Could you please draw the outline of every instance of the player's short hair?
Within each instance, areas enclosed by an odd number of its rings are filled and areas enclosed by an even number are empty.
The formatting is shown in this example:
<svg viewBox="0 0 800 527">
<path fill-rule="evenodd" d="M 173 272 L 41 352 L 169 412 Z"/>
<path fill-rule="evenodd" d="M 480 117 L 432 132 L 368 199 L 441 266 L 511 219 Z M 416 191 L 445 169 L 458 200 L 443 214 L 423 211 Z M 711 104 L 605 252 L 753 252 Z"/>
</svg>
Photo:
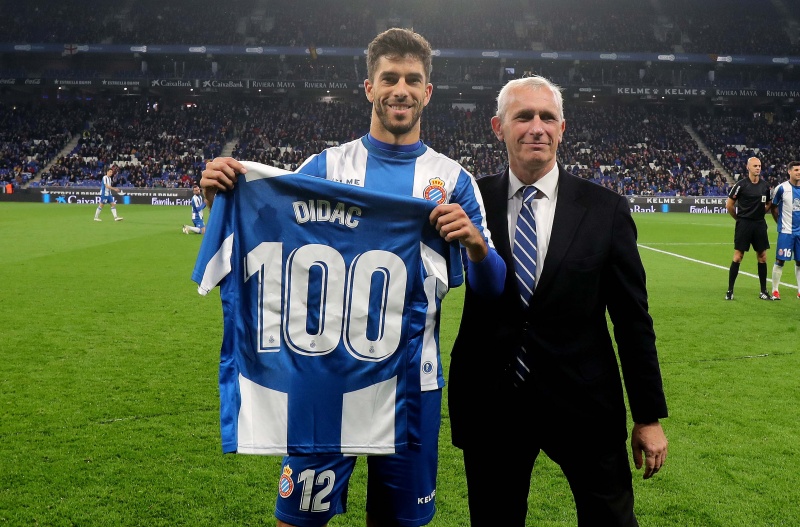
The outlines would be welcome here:
<svg viewBox="0 0 800 527">
<path fill-rule="evenodd" d="M 549 88 L 552 92 L 559 112 L 559 116 L 562 121 L 564 120 L 562 88 L 544 77 L 537 75 L 532 75 L 508 81 L 502 88 L 497 97 L 497 104 L 496 115 L 503 123 L 511 91 L 512 90 L 519 87 L 525 87 L 534 91 L 544 87 Z"/>
<path fill-rule="evenodd" d="M 788 169 L 790 170 L 796 166 L 800 166 L 800 161 L 794 160 L 796 161 L 791 161 L 788 165 Z"/>
<path fill-rule="evenodd" d="M 409 29 L 403 28 L 391 28 L 377 35 L 370 43 L 367 49 L 367 75 L 369 80 L 373 82 L 375 72 L 380 58 L 398 59 L 408 57 L 418 59 L 423 65 L 425 72 L 425 81 L 430 82 L 432 67 L 432 49 L 428 41 L 421 35 Z"/>
</svg>

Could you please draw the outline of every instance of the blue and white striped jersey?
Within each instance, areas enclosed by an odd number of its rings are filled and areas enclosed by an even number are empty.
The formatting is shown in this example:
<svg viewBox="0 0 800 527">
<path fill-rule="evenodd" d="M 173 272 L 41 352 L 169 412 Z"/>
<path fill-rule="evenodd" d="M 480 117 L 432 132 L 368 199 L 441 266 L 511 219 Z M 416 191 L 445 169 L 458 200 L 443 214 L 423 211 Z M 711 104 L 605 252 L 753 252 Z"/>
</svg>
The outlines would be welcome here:
<svg viewBox="0 0 800 527">
<path fill-rule="evenodd" d="M 200 195 L 193 195 L 191 199 L 192 217 L 193 220 L 198 219 L 203 219 L 203 214 L 202 210 L 206 207 L 203 197 Z"/>
<path fill-rule="evenodd" d="M 111 179 L 108 175 L 104 175 L 102 178 L 101 188 L 100 192 L 100 196 L 101 200 L 106 198 L 113 199 L 112 191 L 108 188 L 113 186 Z"/>
<path fill-rule="evenodd" d="M 461 259 L 451 260 L 452 249 L 427 221 L 434 202 L 353 187 L 300 174 L 267 177 L 271 167 L 245 162 L 248 170 L 231 192 L 217 194 L 192 277 L 203 295 L 219 284 L 223 308 L 224 328 L 220 367 L 221 430 L 223 451 L 267 455 L 302 454 L 388 454 L 419 444 L 420 370 L 434 367 L 421 365 L 422 347 L 439 318 L 438 308 L 448 288 L 463 283 Z"/>
<path fill-rule="evenodd" d="M 774 205 L 778 207 L 777 229 L 779 233 L 800 235 L 800 186 L 794 186 L 788 179 L 776 187 L 774 192 L 772 201 Z"/>
</svg>

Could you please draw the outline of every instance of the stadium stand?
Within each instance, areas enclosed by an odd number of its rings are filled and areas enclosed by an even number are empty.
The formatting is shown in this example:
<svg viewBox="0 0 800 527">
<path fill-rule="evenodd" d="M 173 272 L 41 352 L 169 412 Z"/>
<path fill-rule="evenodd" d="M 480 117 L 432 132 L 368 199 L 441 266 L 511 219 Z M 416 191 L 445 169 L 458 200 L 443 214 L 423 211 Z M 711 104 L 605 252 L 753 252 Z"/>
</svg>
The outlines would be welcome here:
<svg viewBox="0 0 800 527">
<path fill-rule="evenodd" d="M 423 140 L 477 174 L 497 171 L 505 164 L 505 152 L 489 129 L 495 94 L 505 80 L 531 73 L 543 74 L 565 87 L 567 130 L 560 160 L 571 172 L 624 194 L 719 196 L 743 173 L 747 156 L 757 154 L 764 159 L 764 175 L 772 184 L 783 179 L 788 161 L 799 158 L 796 97 L 800 97 L 798 7 L 785 0 L 758 1 L 758 16 L 752 16 L 754 0 L 652 1 L 620 0 L 613 10 L 581 0 L 500 2 L 355 0 L 345 3 L 299 0 L 289 7 L 276 0 L 228 0 L 223 8 L 207 0 L 169 2 L 138 0 L 121 5 L 95 0 L 66 4 L 52 0 L 0 1 L 0 52 L 0 181 L 17 186 L 96 186 L 108 163 L 121 167 L 114 185 L 144 187 L 191 187 L 207 160 L 222 153 L 293 169 L 312 152 L 363 135 L 369 109 L 362 93 L 364 47 L 378 31 L 397 25 L 411 27 L 427 36 L 438 52 L 434 60 L 434 98 L 423 119 Z"/>
</svg>

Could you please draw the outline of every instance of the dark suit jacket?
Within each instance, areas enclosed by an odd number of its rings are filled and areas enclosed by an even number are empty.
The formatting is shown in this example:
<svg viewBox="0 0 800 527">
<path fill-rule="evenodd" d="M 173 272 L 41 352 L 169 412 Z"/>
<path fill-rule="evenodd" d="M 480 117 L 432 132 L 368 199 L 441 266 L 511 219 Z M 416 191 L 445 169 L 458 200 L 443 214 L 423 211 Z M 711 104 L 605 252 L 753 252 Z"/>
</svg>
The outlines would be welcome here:
<svg viewBox="0 0 800 527">
<path fill-rule="evenodd" d="M 566 437 L 580 432 L 580 441 L 624 441 L 627 436 L 627 417 L 620 373 L 621 367 L 634 422 L 648 423 L 667 416 L 652 319 L 649 314 L 644 269 L 637 249 L 637 233 L 626 198 L 591 182 L 569 174 L 559 165 L 558 198 L 547 256 L 529 308 L 523 312 L 518 296 L 507 219 L 509 171 L 477 178 L 483 200 L 488 224 L 496 249 L 508 266 L 505 289 L 501 297 L 488 300 L 467 287 L 460 329 L 452 351 L 448 383 L 448 405 L 454 445 L 460 448 L 502 444 L 504 434 L 512 441 L 515 433 L 526 433 L 537 426 L 561 428 Z M 510 387 L 510 366 L 523 339 L 532 357 L 532 374 L 521 397 L 519 391 Z M 619 364 L 610 335 L 606 312 L 613 324 Z"/>
</svg>

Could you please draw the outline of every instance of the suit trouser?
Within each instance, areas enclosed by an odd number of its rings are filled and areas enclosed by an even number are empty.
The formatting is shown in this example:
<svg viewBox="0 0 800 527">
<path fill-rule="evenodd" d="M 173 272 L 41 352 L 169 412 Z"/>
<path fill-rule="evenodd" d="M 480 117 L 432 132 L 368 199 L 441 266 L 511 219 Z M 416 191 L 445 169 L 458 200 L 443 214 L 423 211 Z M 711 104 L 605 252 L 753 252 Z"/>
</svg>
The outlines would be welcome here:
<svg viewBox="0 0 800 527">
<path fill-rule="evenodd" d="M 619 446 L 599 450 L 589 437 L 582 448 L 555 441 L 537 444 L 536 438 L 529 437 L 512 443 L 507 451 L 500 454 L 486 446 L 463 449 L 468 491 L 468 500 L 472 527 L 525 527 L 528 507 L 528 497 L 533 469 L 537 457 L 541 450 L 560 466 L 569 483 L 575 501 L 579 527 L 638 527 L 633 508 L 634 502 L 631 471 L 626 443 L 622 442 Z"/>
</svg>

